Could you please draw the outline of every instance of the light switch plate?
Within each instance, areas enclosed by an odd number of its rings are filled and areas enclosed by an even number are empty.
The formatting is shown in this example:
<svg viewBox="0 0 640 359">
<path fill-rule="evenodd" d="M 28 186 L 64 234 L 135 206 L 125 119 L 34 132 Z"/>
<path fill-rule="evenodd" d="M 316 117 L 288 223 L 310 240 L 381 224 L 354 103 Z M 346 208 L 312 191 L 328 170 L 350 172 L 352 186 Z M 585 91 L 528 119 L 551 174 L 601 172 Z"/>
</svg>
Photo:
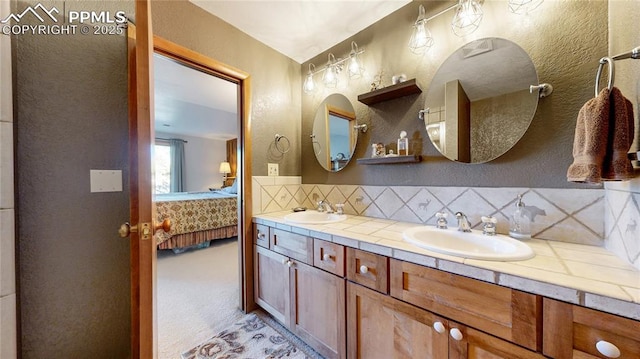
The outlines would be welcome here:
<svg viewBox="0 0 640 359">
<path fill-rule="evenodd" d="M 91 192 L 122 192 L 122 170 L 90 170 L 90 174 Z"/>
<path fill-rule="evenodd" d="M 268 163 L 268 176 L 278 176 L 279 174 L 279 165 L 276 163 Z"/>
</svg>

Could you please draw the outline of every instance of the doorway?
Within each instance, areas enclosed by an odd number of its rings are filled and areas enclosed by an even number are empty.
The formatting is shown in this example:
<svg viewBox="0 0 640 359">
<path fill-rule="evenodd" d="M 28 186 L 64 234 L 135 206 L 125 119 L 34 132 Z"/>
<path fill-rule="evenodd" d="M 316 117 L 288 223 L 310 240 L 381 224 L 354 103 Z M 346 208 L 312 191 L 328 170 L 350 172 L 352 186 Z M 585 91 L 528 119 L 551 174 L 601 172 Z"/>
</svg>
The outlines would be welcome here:
<svg viewBox="0 0 640 359">
<path fill-rule="evenodd" d="M 246 207 L 246 198 L 250 196 L 250 174 L 246 148 L 248 144 L 248 76 L 206 57 L 159 38 L 154 37 L 155 127 L 155 203 L 159 221 L 167 218 L 173 221 L 170 233 L 160 233 L 157 260 L 156 302 L 159 358 L 173 358 L 213 335 L 223 323 L 239 317 L 246 308 L 246 276 L 245 241 L 250 214 Z"/>
</svg>

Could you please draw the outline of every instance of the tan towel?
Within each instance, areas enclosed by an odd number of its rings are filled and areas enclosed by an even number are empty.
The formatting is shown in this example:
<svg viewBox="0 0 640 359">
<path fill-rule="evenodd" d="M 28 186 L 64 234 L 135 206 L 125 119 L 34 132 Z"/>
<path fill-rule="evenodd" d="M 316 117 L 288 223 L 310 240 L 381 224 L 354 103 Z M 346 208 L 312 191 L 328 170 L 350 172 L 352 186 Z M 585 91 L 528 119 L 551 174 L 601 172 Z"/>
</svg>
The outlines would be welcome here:
<svg viewBox="0 0 640 359">
<path fill-rule="evenodd" d="M 604 88 L 595 99 L 593 98 L 586 102 L 580 110 L 577 119 L 573 148 L 573 154 L 574 160 L 568 169 L 567 174 L 568 181 L 574 182 L 601 183 L 602 165 L 607 152 L 607 145 L 609 125 L 610 107 L 610 89 Z"/>
<path fill-rule="evenodd" d="M 610 98 L 610 119 L 607 152 L 604 160 L 602 174 L 602 180 L 627 180 L 634 177 L 634 171 L 630 160 L 627 154 L 632 144 L 634 136 L 634 116 L 632 103 L 622 95 L 621 91 L 617 87 L 612 88 Z"/>
<path fill-rule="evenodd" d="M 618 88 L 614 87 L 610 90 L 605 87 L 597 97 L 590 100 L 580 109 L 577 120 L 573 149 L 574 162 L 569 167 L 567 173 L 567 180 L 574 182 L 599 183 L 604 180 L 625 180 L 633 177 L 633 169 L 627 154 L 633 141 L 634 131 L 634 116 L 631 102 L 624 97 Z"/>
</svg>

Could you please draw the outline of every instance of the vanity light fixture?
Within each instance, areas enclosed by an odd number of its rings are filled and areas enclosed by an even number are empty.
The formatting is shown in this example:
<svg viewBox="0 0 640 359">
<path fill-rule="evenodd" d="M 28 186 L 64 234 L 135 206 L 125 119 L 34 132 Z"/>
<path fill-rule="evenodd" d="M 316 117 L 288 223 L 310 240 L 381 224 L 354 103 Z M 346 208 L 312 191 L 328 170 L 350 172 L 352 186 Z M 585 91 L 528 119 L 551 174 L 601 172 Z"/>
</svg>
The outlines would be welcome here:
<svg viewBox="0 0 640 359">
<path fill-rule="evenodd" d="M 413 26 L 413 31 L 409 43 L 409 47 L 412 52 L 416 54 L 420 55 L 424 53 L 433 45 L 434 41 L 430 31 L 429 30 L 426 25 L 427 24 L 427 20 L 425 16 L 425 10 L 422 4 L 419 7 L 419 15 Z"/>
<path fill-rule="evenodd" d="M 460 0 L 451 24 L 453 32 L 458 36 L 462 37 L 470 34 L 476 30 L 479 26 L 483 16 L 482 6 L 475 0 Z"/>
<path fill-rule="evenodd" d="M 345 62 L 349 61 L 346 71 L 351 79 L 357 79 L 363 76 L 364 70 L 361 60 L 361 54 L 364 53 L 364 49 L 359 49 L 355 41 L 352 41 L 351 45 L 352 49 L 348 57 L 342 58 L 337 58 L 331 53 L 328 54 L 328 60 L 326 65 L 316 71 L 315 65 L 311 63 L 309 65 L 309 70 L 303 85 L 303 91 L 308 94 L 314 93 L 317 88 L 317 86 L 313 78 L 317 74 L 323 72 L 322 81 L 327 88 L 334 88 L 338 85 L 339 75 L 345 66 Z"/>
<path fill-rule="evenodd" d="M 313 77 L 313 73 L 315 69 L 315 65 L 311 63 L 309 65 L 309 69 L 306 80 L 305 81 L 303 87 L 303 91 L 308 94 L 315 92 L 316 88 L 315 81 L 314 83 Z"/>
<path fill-rule="evenodd" d="M 475 31 L 479 26 L 483 16 L 483 12 L 480 3 L 476 0 L 458 0 L 457 3 L 443 10 L 438 13 L 427 18 L 425 16 L 425 10 L 422 4 L 419 7 L 419 15 L 413 26 L 413 31 L 409 43 L 410 50 L 414 53 L 420 55 L 427 51 L 433 45 L 434 41 L 430 31 L 426 26 L 428 22 L 441 15 L 451 10 L 455 9 L 456 12 L 451 23 L 452 31 L 458 36 L 465 36 Z M 543 1 L 541 0 L 528 0 L 531 1 Z"/>
<path fill-rule="evenodd" d="M 359 57 L 358 47 L 354 40 L 350 43 L 352 49 L 350 53 L 349 58 L 348 74 L 351 79 L 357 79 L 362 77 L 364 70 Z"/>
<path fill-rule="evenodd" d="M 539 7 L 544 0 L 509 0 L 508 5 L 509 10 L 513 13 L 518 14 L 525 14 L 525 15 Z"/>
<path fill-rule="evenodd" d="M 326 87 L 331 88 L 336 88 L 338 81 L 338 74 L 342 71 L 342 66 L 336 63 L 335 57 L 332 53 L 328 53 L 328 60 L 325 71 L 323 77 L 323 82 Z"/>
</svg>

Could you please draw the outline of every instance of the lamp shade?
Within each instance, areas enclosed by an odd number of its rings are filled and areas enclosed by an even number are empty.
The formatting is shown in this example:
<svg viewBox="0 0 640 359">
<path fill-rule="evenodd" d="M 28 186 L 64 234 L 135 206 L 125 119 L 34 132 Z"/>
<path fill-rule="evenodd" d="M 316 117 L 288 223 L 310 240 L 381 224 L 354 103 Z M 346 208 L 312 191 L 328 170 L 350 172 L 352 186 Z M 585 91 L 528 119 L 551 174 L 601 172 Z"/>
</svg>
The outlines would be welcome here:
<svg viewBox="0 0 640 359">
<path fill-rule="evenodd" d="M 222 162 L 220 163 L 219 172 L 225 174 L 226 174 L 231 172 L 230 165 L 230 163 L 228 162 Z"/>
</svg>

